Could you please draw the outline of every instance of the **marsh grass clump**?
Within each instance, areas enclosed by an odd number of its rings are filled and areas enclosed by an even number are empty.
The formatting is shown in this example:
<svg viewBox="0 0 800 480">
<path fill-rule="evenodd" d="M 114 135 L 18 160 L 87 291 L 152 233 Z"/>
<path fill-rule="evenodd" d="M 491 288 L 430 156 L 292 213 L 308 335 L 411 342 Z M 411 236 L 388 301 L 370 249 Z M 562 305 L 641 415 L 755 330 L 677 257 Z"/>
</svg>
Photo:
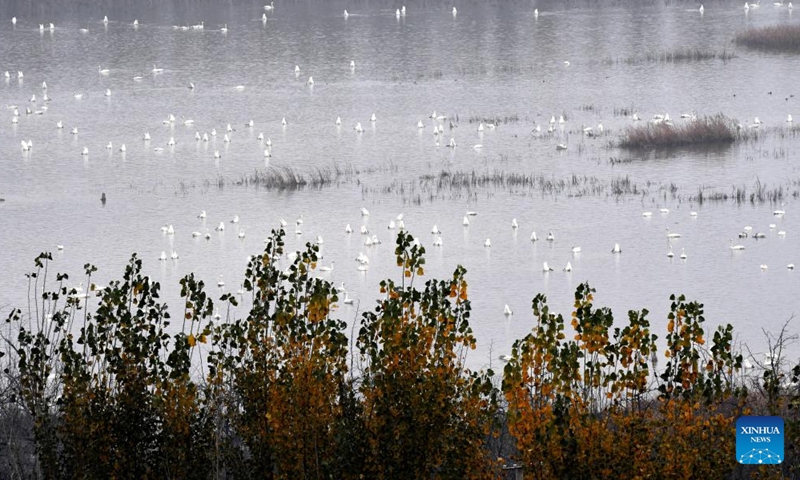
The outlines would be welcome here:
<svg viewBox="0 0 800 480">
<path fill-rule="evenodd" d="M 516 123 L 520 121 L 519 114 L 511 114 L 513 115 L 499 116 L 501 115 L 487 116 L 475 115 L 470 117 L 467 121 L 471 124 L 476 123 L 492 124 L 497 125 L 503 124 Z"/>
<path fill-rule="evenodd" d="M 642 55 L 637 55 L 614 59 L 610 57 L 606 58 L 603 63 L 608 65 L 615 64 L 621 64 L 634 65 L 646 63 L 679 63 L 703 61 L 716 60 L 728 61 L 736 57 L 735 54 L 724 49 L 720 52 L 713 50 L 704 50 L 696 48 L 686 47 L 681 47 L 671 50 L 648 52 Z"/>
<path fill-rule="evenodd" d="M 739 33 L 735 36 L 734 41 L 737 45 L 742 45 L 746 47 L 765 50 L 783 51 L 800 52 L 800 25 L 777 25 L 771 26 L 752 28 Z"/>
<path fill-rule="evenodd" d="M 699 118 L 695 121 L 674 125 L 665 122 L 632 127 L 628 129 L 619 144 L 620 148 L 634 149 L 643 148 L 662 148 L 700 145 L 723 144 L 731 143 L 743 136 L 737 128 L 736 123 L 724 115 L 718 115 Z"/>
<path fill-rule="evenodd" d="M 334 181 L 343 176 L 354 174 L 352 167 L 342 167 L 335 165 L 331 167 L 317 167 L 303 173 L 294 168 L 285 166 L 281 167 L 270 167 L 266 169 L 258 169 L 248 174 L 243 175 L 237 179 L 230 181 L 235 186 L 254 186 L 274 190 L 297 190 L 305 188 L 318 188 L 331 185 Z M 220 189 L 227 183 L 224 177 L 218 177 L 216 182 Z"/>
</svg>

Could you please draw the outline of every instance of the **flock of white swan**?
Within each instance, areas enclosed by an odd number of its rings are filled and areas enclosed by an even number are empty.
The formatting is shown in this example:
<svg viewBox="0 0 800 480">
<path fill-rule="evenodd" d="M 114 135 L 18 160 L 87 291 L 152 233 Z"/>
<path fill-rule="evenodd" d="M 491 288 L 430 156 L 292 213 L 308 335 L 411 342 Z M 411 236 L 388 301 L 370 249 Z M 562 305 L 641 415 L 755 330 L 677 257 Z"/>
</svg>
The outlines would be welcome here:
<svg viewBox="0 0 800 480">
<path fill-rule="evenodd" d="M 366 273 L 369 269 L 369 256 L 370 248 L 377 247 L 381 242 L 374 230 L 371 231 L 367 223 L 371 213 L 365 206 L 360 209 L 362 223 L 355 229 L 348 222 L 344 228 L 344 235 L 360 235 L 367 250 L 359 253 L 355 259 L 357 272 Z M 421 240 L 417 237 L 413 237 L 412 245 L 443 247 L 442 231 L 435 223 L 430 230 L 432 239 L 428 241 Z M 405 231 L 404 214 L 401 213 L 386 223 L 386 229 L 392 237 L 398 231 Z M 667 227 L 665 235 L 668 246 L 667 256 L 670 261 L 676 256 L 671 245 L 683 236 Z M 754 231 L 753 227 L 748 225 L 738 234 L 739 238 L 765 239 L 768 235 L 760 231 Z M 462 220 L 462 227 L 467 230 L 478 214 L 475 210 L 467 210 Z M 228 222 L 236 227 L 238 239 L 245 239 L 245 231 L 240 225 L 240 219 L 237 214 Z M 294 234 L 298 236 L 303 234 L 304 217 L 301 213 L 294 222 Z M 207 227 L 204 232 L 196 230 L 191 233 L 192 238 L 203 238 L 208 241 L 213 238 Z M 771 234 L 781 238 L 786 237 L 786 231 L 777 229 L 776 223 L 770 223 L 768 227 Z M 736 243 L 731 237 L 729 248 L 734 255 L 747 248 L 742 244 Z M 317 269 L 320 274 L 325 275 L 333 271 L 335 262 L 331 261 L 329 265 L 320 265 Z M 166 261 L 170 258 L 176 261 L 179 257 L 177 251 L 173 250 L 170 256 L 163 250 L 158 260 Z M 176 233 L 173 225 L 164 225 L 161 229 L 164 236 L 172 236 Z M 623 250 L 619 243 L 615 243 L 609 251 L 611 255 L 621 255 Z M 520 223 L 514 218 L 510 221 L 509 230 L 515 233 L 520 229 Z M 572 245 L 569 250 L 576 259 L 583 250 L 582 246 Z M 548 262 L 544 260 L 541 271 L 545 274 L 556 271 Z M 226 222 L 221 220 L 214 230 L 222 235 L 226 230 Z M 203 210 L 196 216 L 204 226 L 208 217 L 207 211 Z M 557 238 L 551 229 L 543 239 L 547 242 L 555 242 Z M 689 259 L 685 247 L 681 247 L 681 253 L 677 256 L 683 263 Z M 284 232 L 290 233 L 290 223 L 280 218 L 280 225 Z M 572 260 L 569 260 L 561 270 L 565 272 L 573 272 Z M 785 210 L 773 210 L 773 218 L 781 218 L 786 214 Z M 297 258 L 297 252 L 291 251 L 285 256 L 292 263 Z M 538 242 L 540 238 L 535 230 L 530 233 L 530 242 Z M 661 207 L 658 212 L 660 216 L 670 215 L 670 209 Z M 324 243 L 323 236 L 317 236 L 314 242 L 321 247 Z M 505 304 L 504 315 L 509 316 L 514 314 L 509 306 Z M 482 245 L 488 249 L 492 247 L 491 238 L 487 238 Z M 654 212 L 646 211 L 641 214 L 644 219 L 650 219 Z M 789 270 L 794 270 L 794 264 L 790 263 L 785 267 Z M 767 264 L 760 264 L 760 270 L 768 270 Z M 688 214 L 693 218 L 697 218 L 697 212 L 693 211 Z M 223 287 L 225 282 L 220 279 L 219 286 Z"/>
<path fill-rule="evenodd" d="M 235 130 L 230 122 L 218 130 L 214 127 L 204 131 L 193 129 L 195 120 L 184 117 L 177 118 L 170 112 L 162 122 L 165 126 L 184 125 L 187 129 L 184 137 L 172 135 L 163 143 L 152 145 L 150 132 L 142 132 L 140 140 L 157 154 L 189 142 L 215 142 L 220 136 L 225 144 L 233 142 Z M 456 148 L 458 144 L 452 133 L 457 126 L 457 118 L 435 111 L 426 117 L 431 120 L 427 126 L 421 116 L 415 126 L 421 131 L 431 128 L 436 145 Z M 17 126 L 23 117 L 21 110 L 27 115 L 45 115 L 51 102 L 46 81 L 42 81 L 40 91 L 31 93 L 25 109 L 13 104 L 6 107 L 12 112 L 11 123 Z M 546 125 L 535 125 L 530 135 L 553 135 L 562 138 L 567 121 L 563 115 L 551 115 Z M 376 232 L 371 232 L 363 223 L 358 229 L 365 247 L 372 248 L 382 244 Z M 261 131 L 256 138 L 265 159 L 272 157 L 273 141 Z M 583 125 L 575 132 L 590 137 L 607 134 L 603 123 L 594 126 Z M 737 236 L 741 238 L 763 239 L 767 235 L 746 225 Z M 390 233 L 405 229 L 403 215 L 388 221 L 386 228 Z M 429 245 L 440 248 L 444 242 L 438 226 L 433 225 Z M 369 256 L 362 251 L 356 258 L 358 272 L 368 272 Z M 671 261 L 675 256 L 671 243 L 682 236 L 667 229 L 668 250 L 666 255 Z M 485 130 L 493 130 L 498 127 L 493 123 L 479 122 L 476 129 L 479 139 Z M 654 114 L 651 123 L 672 123 L 669 114 Z M 180 257 L 175 249 L 169 254 L 164 250 L 159 257 L 159 261 L 176 260 Z M 478 212 L 468 211 L 463 215 L 462 226 L 469 229 L 471 220 Z M 189 26 L 172 26 L 177 30 L 205 30 L 204 22 Z M 126 144 L 137 140 L 125 139 L 116 143 L 116 150 L 124 155 L 127 150 Z M 729 247 L 732 252 L 744 251 L 747 247 L 731 238 Z M 31 152 L 34 146 L 31 138 L 20 142 L 23 153 Z M 191 233 L 192 237 L 212 240 L 207 228 L 205 232 L 196 230 Z M 295 220 L 295 235 L 302 235 L 303 215 Z M 104 77 L 114 75 L 114 71 L 99 65 L 97 74 Z M 768 230 L 783 238 L 787 234 L 773 223 Z M 360 121 L 355 121 L 352 130 L 358 135 L 366 130 Z M 171 224 L 161 228 L 164 235 L 171 236 L 177 234 Z M 334 271 L 334 262 L 317 268 L 323 274 Z M 697 121 L 695 113 L 680 114 L 682 121 Z M 622 255 L 622 249 L 617 242 L 609 250 L 612 255 Z M 262 21 L 267 22 L 266 12 L 273 12 L 276 6 L 272 3 L 265 6 Z M 150 73 L 154 76 L 163 74 L 165 70 L 154 64 Z M 243 124 L 243 128 L 253 130 L 258 123 L 251 119 Z M 214 230 L 221 234 L 225 232 L 226 222 L 221 220 Z M 542 265 L 542 272 L 546 275 L 555 270 L 545 261 Z M 340 116 L 330 123 L 337 129 L 341 129 L 343 122 Z M 39 31 L 55 30 L 54 24 L 49 22 L 49 27 L 39 23 Z M 757 128 L 763 123 L 757 116 L 747 128 Z M 357 233 L 348 223 L 343 229 L 346 236 Z M 543 240 L 554 243 L 556 236 L 550 230 Z M 688 256 L 684 246 L 677 258 L 687 262 Z M 404 17 L 408 12 L 404 6 L 396 11 L 396 17 Z M 367 121 L 374 127 L 379 118 L 374 112 Z M 109 153 L 115 150 L 114 140 L 109 140 L 105 148 Z M 568 260 L 562 271 L 570 273 L 573 269 L 572 262 Z M 88 158 L 90 149 L 87 144 L 78 153 Z M 509 227 L 515 231 L 521 227 L 515 217 Z M 561 142 L 554 147 L 559 151 L 567 150 L 568 144 Z M 245 229 L 237 228 L 237 238 L 245 239 Z M 530 233 L 530 242 L 540 241 L 535 230 Z M 72 95 L 76 101 L 82 101 L 85 94 L 77 92 Z M 79 136 L 79 127 L 73 124 L 70 131 L 72 135 Z M 581 246 L 572 246 L 571 251 L 575 256 L 582 251 Z M 15 76 L 20 83 L 26 77 L 20 69 Z M 197 217 L 205 224 L 207 214 L 204 209 Z M 758 3 L 744 5 L 746 11 L 760 7 Z M 509 306 L 505 304 L 504 313 L 507 317 L 514 314 Z M 314 77 L 309 75 L 306 86 L 314 88 Z M 213 148 L 214 159 L 222 158 L 219 148 Z M 65 128 L 64 121 L 58 120 L 53 127 L 59 129 Z M 785 216 L 785 210 L 774 210 L 774 217 Z M 300 65 L 294 65 L 295 78 L 301 75 Z M 634 123 L 641 120 L 637 112 L 629 117 Z M 485 248 L 492 248 L 491 238 L 487 238 L 483 244 Z M 785 5 L 781 2 L 773 5 L 793 9 L 792 2 Z M 483 143 L 474 143 L 471 148 L 478 150 L 483 148 Z M 12 74 L 5 70 L 5 82 L 10 82 Z M 363 207 L 360 214 L 365 218 L 371 214 Z M 106 88 L 102 95 L 109 98 L 113 92 Z M 289 123 L 285 117 L 280 121 L 284 130 Z M 650 218 L 654 213 L 647 211 L 642 213 L 643 218 Z M 356 67 L 356 60 L 351 60 L 349 66 L 352 72 Z M 235 91 L 243 91 L 246 87 L 239 85 L 231 88 Z M 662 215 L 669 215 L 669 209 L 663 208 L 658 212 Z M 236 215 L 229 223 L 238 224 L 240 219 Z M 445 139 L 446 126 L 451 132 L 449 140 Z M 101 21 L 107 29 L 109 24 L 107 16 Z M 226 23 L 220 30 L 223 34 L 229 30 Z M 139 21 L 134 20 L 130 25 L 138 29 Z M 453 6 L 451 15 L 458 16 L 458 10 Z M 287 229 L 289 224 L 281 219 L 282 228 Z M 192 81 L 186 86 L 191 90 L 196 89 Z M 144 77 L 136 76 L 132 81 L 141 82 Z M 323 237 L 317 237 L 316 244 L 323 244 Z M 352 15 L 345 9 L 343 15 L 346 19 Z M 786 269 L 793 270 L 795 265 L 789 262 Z M 346 296 L 344 304 L 352 303 L 352 299 Z M 15 16 L 11 22 L 16 26 L 19 22 Z M 788 113 L 786 121 L 793 122 L 792 116 Z M 706 9 L 701 5 L 698 10 L 702 14 Z M 769 267 L 762 263 L 759 268 L 765 270 Z M 223 287 L 225 282 L 220 279 L 218 286 Z M 418 244 L 429 243 L 414 239 Z M 297 253 L 289 253 L 289 260 Z M 697 212 L 691 212 L 691 216 L 696 217 Z M 533 14 L 538 17 L 538 8 Z M 569 68 L 569 61 L 563 64 Z M 57 245 L 60 251 L 64 245 Z"/>
</svg>

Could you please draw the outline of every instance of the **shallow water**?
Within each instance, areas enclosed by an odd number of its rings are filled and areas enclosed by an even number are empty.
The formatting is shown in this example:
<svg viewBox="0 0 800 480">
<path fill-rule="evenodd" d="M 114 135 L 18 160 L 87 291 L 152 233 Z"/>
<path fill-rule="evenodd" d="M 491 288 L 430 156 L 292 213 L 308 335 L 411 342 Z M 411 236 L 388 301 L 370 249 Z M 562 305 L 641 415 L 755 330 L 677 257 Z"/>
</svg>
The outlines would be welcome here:
<svg viewBox="0 0 800 480">
<path fill-rule="evenodd" d="M 53 251 L 56 270 L 69 272 L 77 284 L 85 262 L 99 266 L 98 283 L 120 276 L 132 251 L 144 258 L 146 272 L 163 282 L 165 300 L 176 305 L 179 277 L 193 271 L 214 285 L 221 274 L 231 292 L 236 290 L 248 255 L 257 253 L 281 217 L 290 222 L 287 245 L 296 248 L 323 235 L 323 263 L 337 262 L 328 277 L 360 300 L 361 310 L 373 307 L 380 279 L 397 275 L 388 222 L 402 211 L 407 228 L 428 248 L 428 275 L 447 277 L 459 262 L 467 267 L 474 310 L 472 321 L 480 346 L 470 359 L 478 367 L 505 352 L 531 328 L 530 301 L 536 293 L 545 293 L 556 311 L 569 315 L 575 286 L 585 280 L 598 290 L 596 304 L 612 307 L 621 323 L 628 309 L 649 308 L 656 333 L 662 334 L 671 292 L 704 302 L 709 327 L 730 322 L 756 353 L 765 349 L 761 328 L 776 331 L 800 308 L 798 276 L 785 265 L 800 262 L 800 222 L 792 193 L 799 190 L 796 160 L 799 140 L 784 120 L 796 107 L 794 75 L 800 65 L 799 56 L 753 52 L 733 46 L 732 35 L 747 26 L 798 21 L 787 9 L 769 6 L 745 15 L 738 7 L 711 4 L 702 16 L 685 5 L 563 7 L 556 3 L 459 3 L 456 18 L 444 6 L 426 2 L 408 3 L 408 15 L 397 20 L 394 4 L 280 3 L 263 25 L 261 4 L 242 2 L 227 5 L 129 2 L 106 10 L 67 7 L 30 11 L 27 3 L 11 1 L 0 8 L 0 71 L 24 71 L 24 81 L 0 79 L 0 104 L 20 107 L 19 124 L 11 125 L 12 110 L 0 111 L 0 215 L 6 227 L 0 237 L 0 313 L 24 304 L 31 261 L 40 251 Z M 684 149 L 650 154 L 625 152 L 612 147 L 633 120 L 614 111 L 633 108 L 643 120 L 668 112 L 677 124 L 680 113 L 725 114 L 747 126 L 756 115 L 764 122 L 758 139 L 726 147 Z M 432 191 L 418 185 L 420 176 L 444 171 L 538 175 L 558 181 L 585 176 L 598 187 L 591 192 L 576 186 L 556 192 L 508 186 Z M 280 191 L 229 185 L 217 188 L 218 177 L 229 183 L 262 167 L 291 167 L 302 173 L 335 166 L 356 170 L 319 189 Z M 785 203 L 692 202 L 699 188 L 728 194 L 739 186 L 751 192 L 758 181 L 768 189 L 784 187 Z M 685 46 L 736 54 L 734 59 L 678 63 L 626 63 L 624 59 Z M 767 235 L 764 240 L 742 239 L 746 251 L 730 252 L 728 244 L 747 224 Z M 357 230 L 363 221 L 384 243 L 366 248 L 360 235 L 344 235 L 347 222 Z M 609 182 L 625 176 L 644 194 L 612 196 Z M 433 134 L 432 111 L 449 116 L 439 147 Z M 537 124 L 546 132 L 550 116 L 567 116 L 554 135 L 530 134 Z M 23 112 L 42 107 L 41 81 L 47 81 L 48 109 L 42 116 Z M 353 259 L 362 251 L 370 255 L 370 271 L 360 274 Z M 582 129 L 602 122 L 606 132 L 596 139 L 583 136 Z M 510 119 L 478 133 L 477 118 Z M 271 158 L 265 159 L 258 132 L 272 140 Z M 444 246 L 432 247 L 431 225 L 440 227 Z M 670 242 L 676 258 L 668 259 L 667 227 L 683 236 Z M 160 252 L 179 252 L 179 261 L 158 262 Z M 478 211 L 467 229 L 460 224 L 467 209 Z M 214 128 L 219 133 L 207 143 L 193 138 Z M 192 239 L 191 231 L 211 231 L 212 240 Z M 302 235 L 295 235 L 292 221 L 303 214 Z M 38 23 L 53 21 L 56 31 L 39 32 Z M 205 21 L 203 31 L 173 29 Z M 174 224 L 174 238 L 160 233 L 163 224 Z M 21 152 L 20 140 L 33 140 L 32 152 Z M 352 320 L 355 307 L 342 306 L 342 317 Z M 222 140 L 228 123 L 234 128 L 229 144 Z M 506 303 L 516 312 L 508 319 L 501 314 Z M 212 230 L 222 220 L 228 227 L 223 235 Z M 609 252 L 616 242 L 624 249 L 620 256 Z M 452 136 L 459 143 L 455 149 L 444 147 Z M 195 217 L 202 209 L 209 213 L 204 223 Z M 544 260 L 556 270 L 543 274 Z M 552 229 L 556 242 L 543 240 Z M 573 272 L 560 271 L 570 260 Z M 529 242 L 534 229 L 541 241 Z M 175 123 L 162 123 L 172 113 Z"/>
</svg>

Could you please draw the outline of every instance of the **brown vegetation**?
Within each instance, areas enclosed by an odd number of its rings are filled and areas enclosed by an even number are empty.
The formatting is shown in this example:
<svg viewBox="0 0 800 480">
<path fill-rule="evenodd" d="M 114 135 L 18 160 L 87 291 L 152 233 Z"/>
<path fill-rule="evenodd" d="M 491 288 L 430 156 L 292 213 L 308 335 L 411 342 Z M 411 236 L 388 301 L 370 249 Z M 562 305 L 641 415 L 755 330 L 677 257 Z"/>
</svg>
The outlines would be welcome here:
<svg viewBox="0 0 800 480">
<path fill-rule="evenodd" d="M 747 47 L 765 50 L 800 52 L 800 25 L 794 24 L 784 24 L 780 25 L 751 28 L 736 35 L 734 40 L 737 45 L 742 45 Z"/>
<path fill-rule="evenodd" d="M 623 138 L 618 145 L 622 148 L 632 149 L 651 148 L 662 148 L 701 145 L 722 144 L 733 143 L 739 136 L 735 123 L 723 115 L 718 115 L 699 118 L 693 121 L 682 121 L 676 125 L 666 121 L 628 128 Z"/>
</svg>

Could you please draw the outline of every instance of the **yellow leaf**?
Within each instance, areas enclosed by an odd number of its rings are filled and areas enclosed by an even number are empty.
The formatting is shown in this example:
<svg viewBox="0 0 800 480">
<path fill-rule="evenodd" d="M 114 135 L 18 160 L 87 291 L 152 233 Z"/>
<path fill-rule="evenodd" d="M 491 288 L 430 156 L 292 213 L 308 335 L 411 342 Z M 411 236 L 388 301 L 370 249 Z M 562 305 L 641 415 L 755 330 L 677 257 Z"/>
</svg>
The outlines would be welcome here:
<svg viewBox="0 0 800 480">
<path fill-rule="evenodd" d="M 191 334 L 187 337 L 187 341 L 190 346 L 193 347 L 196 345 L 196 340 L 194 335 L 192 334 Z"/>
</svg>

